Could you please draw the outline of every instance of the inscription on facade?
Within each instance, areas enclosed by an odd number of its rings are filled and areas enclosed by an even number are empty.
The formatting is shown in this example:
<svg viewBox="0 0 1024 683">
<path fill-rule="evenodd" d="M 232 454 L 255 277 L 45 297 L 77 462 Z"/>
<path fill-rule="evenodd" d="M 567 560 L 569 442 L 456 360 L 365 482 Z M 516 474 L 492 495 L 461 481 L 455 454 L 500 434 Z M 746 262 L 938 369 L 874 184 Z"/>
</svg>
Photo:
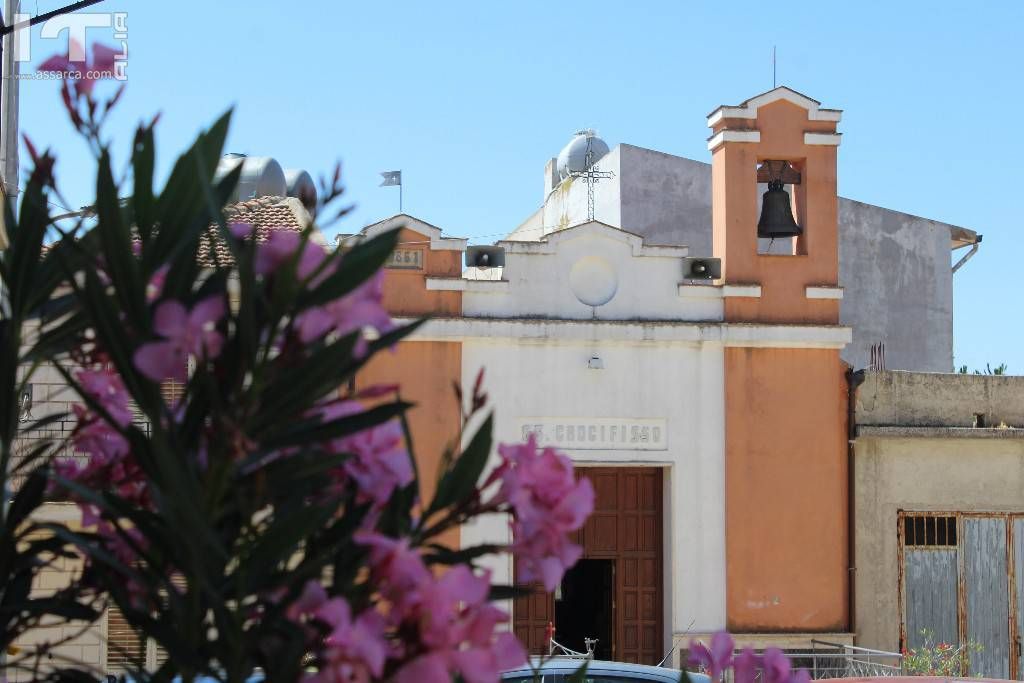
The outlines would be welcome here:
<svg viewBox="0 0 1024 683">
<path fill-rule="evenodd" d="M 394 250 L 385 263 L 385 267 L 395 269 L 409 269 L 418 270 L 423 268 L 423 250 L 417 249 L 405 249 L 399 248 Z"/>
<path fill-rule="evenodd" d="M 667 450 L 667 433 L 665 419 L 599 418 L 520 418 L 518 422 L 521 438 L 525 441 L 530 434 L 536 434 L 539 445 L 568 449 L 607 450 Z"/>
</svg>

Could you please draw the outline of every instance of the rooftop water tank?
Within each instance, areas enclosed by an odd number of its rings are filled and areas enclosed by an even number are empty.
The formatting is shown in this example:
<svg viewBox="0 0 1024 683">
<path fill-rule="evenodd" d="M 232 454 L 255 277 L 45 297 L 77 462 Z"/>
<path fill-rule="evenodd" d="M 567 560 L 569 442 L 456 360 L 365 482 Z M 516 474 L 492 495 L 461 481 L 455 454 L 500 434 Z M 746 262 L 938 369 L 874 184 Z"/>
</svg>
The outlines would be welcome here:
<svg viewBox="0 0 1024 683">
<path fill-rule="evenodd" d="M 214 179 L 219 179 L 241 164 L 242 168 L 238 184 L 228 202 L 238 202 L 265 196 L 286 196 L 287 185 L 284 172 L 281 166 L 275 159 L 268 157 L 250 157 L 239 154 L 225 154 L 218 163 Z"/>
<path fill-rule="evenodd" d="M 557 158 L 557 168 L 560 180 L 564 180 L 571 175 L 585 171 L 609 152 L 609 147 L 603 140 L 598 137 L 593 129 L 584 129 L 576 133 L 572 139 L 560 152 Z"/>
<path fill-rule="evenodd" d="M 311 217 L 315 217 L 318 198 L 318 193 L 316 185 L 312 177 L 307 171 L 299 169 L 289 169 L 284 171 L 287 196 L 298 198 Z"/>
</svg>

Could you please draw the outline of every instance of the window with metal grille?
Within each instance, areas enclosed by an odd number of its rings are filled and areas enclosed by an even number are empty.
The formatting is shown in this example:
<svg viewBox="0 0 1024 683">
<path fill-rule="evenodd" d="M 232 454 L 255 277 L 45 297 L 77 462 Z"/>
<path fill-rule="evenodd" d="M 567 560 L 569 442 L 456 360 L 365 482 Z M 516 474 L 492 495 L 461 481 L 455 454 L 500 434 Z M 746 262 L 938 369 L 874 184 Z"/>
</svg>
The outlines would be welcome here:
<svg viewBox="0 0 1024 683">
<path fill-rule="evenodd" d="M 107 640 L 106 673 L 121 673 L 126 671 L 128 667 L 145 661 L 147 652 L 146 644 L 135 629 L 128 623 L 123 614 L 116 606 L 111 606 L 107 612 Z"/>
<path fill-rule="evenodd" d="M 908 547 L 937 546 L 941 547 L 952 546 L 957 546 L 957 516 L 917 515 L 909 515 L 904 517 L 904 546 Z"/>
<path fill-rule="evenodd" d="M 168 405 L 172 405 L 181 399 L 184 394 L 185 384 L 172 379 L 166 379 L 161 384 L 161 393 L 164 400 Z"/>
<path fill-rule="evenodd" d="M 150 670 L 154 670 L 160 666 L 168 659 L 167 652 L 153 640 L 148 640 L 144 643 L 133 628 L 128 624 L 120 610 L 111 604 L 107 612 L 107 651 L 106 664 L 108 673 L 121 673 L 126 671 L 126 667 L 130 664 L 141 662 Z M 187 584 L 181 574 L 171 576 L 171 583 L 183 591 Z"/>
</svg>

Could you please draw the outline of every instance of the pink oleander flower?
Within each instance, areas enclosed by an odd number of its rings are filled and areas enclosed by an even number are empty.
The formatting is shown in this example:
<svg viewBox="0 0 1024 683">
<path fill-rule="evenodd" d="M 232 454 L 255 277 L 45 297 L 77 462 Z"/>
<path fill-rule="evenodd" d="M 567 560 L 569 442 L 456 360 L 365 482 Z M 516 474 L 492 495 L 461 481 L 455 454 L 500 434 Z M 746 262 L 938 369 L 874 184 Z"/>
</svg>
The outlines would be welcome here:
<svg viewBox="0 0 1024 683">
<path fill-rule="evenodd" d="M 104 420 L 82 406 L 76 404 L 72 408 L 77 420 L 77 425 L 72 436 L 72 440 L 77 451 L 88 454 L 97 463 L 105 464 L 111 461 L 124 457 L 129 452 L 129 444 L 126 438 L 112 426 Z"/>
<path fill-rule="evenodd" d="M 762 655 L 763 683 L 808 683 L 810 679 L 808 672 L 802 669 L 794 672 L 790 661 L 783 651 L 777 648 L 767 648 Z"/>
<path fill-rule="evenodd" d="M 494 683 L 499 681 L 502 672 L 519 666 L 527 661 L 527 653 L 514 633 L 502 632 L 495 635 L 492 642 L 486 646 L 464 649 L 453 653 L 455 668 L 468 683 Z"/>
<path fill-rule="evenodd" d="M 133 360 L 137 368 L 147 377 L 155 381 L 170 379 L 183 382 L 186 378 L 188 358 L 215 359 L 220 353 L 224 339 L 215 327 L 226 312 L 224 300 L 219 296 L 212 296 L 197 303 L 190 311 L 182 304 L 175 300 L 164 301 L 157 307 L 154 318 L 154 330 L 165 340 L 145 343 L 136 350 Z"/>
<path fill-rule="evenodd" d="M 100 369 L 98 370 L 81 370 L 76 373 L 76 378 L 81 385 L 83 390 L 103 407 L 118 426 L 125 427 L 131 422 L 132 416 L 130 408 L 130 396 L 117 372 L 110 369 Z"/>
<path fill-rule="evenodd" d="M 566 571 L 577 563 L 583 554 L 582 548 L 569 540 L 566 530 L 547 525 L 525 525 L 513 520 L 510 524 L 513 540 L 511 551 L 520 560 L 519 567 L 520 579 L 524 582 L 540 581 L 548 591 L 554 590 L 559 584 Z"/>
<path fill-rule="evenodd" d="M 348 479 L 353 480 L 357 487 L 357 503 L 373 502 L 377 507 L 385 505 L 394 491 L 411 483 L 414 477 L 410 456 L 405 447 L 404 433 L 399 423 L 393 420 L 386 423 L 328 442 L 328 450 L 333 453 L 348 453 L 354 456 L 341 466 L 341 483 Z M 364 406 L 357 401 L 338 400 L 324 405 L 317 410 L 324 422 L 363 412 Z"/>
<path fill-rule="evenodd" d="M 436 649 L 454 648 L 465 639 L 466 633 L 457 619 L 460 604 L 465 604 L 469 608 L 475 608 L 486 601 L 490 583 L 487 577 L 476 576 L 466 565 L 455 565 L 438 578 L 420 582 L 418 601 L 418 610 L 421 641 L 428 647 Z M 508 619 L 505 613 L 494 608 L 500 616 L 494 623 Z"/>
<path fill-rule="evenodd" d="M 449 683 L 457 673 L 468 683 L 497 683 L 502 671 L 526 662 L 526 652 L 512 633 L 498 631 L 498 627 L 508 621 L 508 614 L 489 602 L 490 572 L 477 576 L 467 565 L 455 565 L 438 577 L 428 570 L 417 551 L 409 547 L 407 539 L 393 539 L 375 532 L 361 531 L 354 535 L 356 542 L 370 547 L 370 578 L 389 606 L 387 620 L 390 625 L 409 637 L 402 644 L 402 651 L 412 656 L 395 672 L 394 683 Z"/>
<path fill-rule="evenodd" d="M 139 550 L 147 549 L 147 540 L 139 530 L 131 527 L 117 529 L 111 522 L 93 517 L 90 525 L 90 514 L 83 508 L 83 526 L 95 526 L 100 544 L 123 565 L 130 567 L 139 560 Z M 123 584 L 129 594 L 129 598 L 135 607 L 141 607 L 145 602 L 146 588 L 131 578 L 126 578 Z"/>
<path fill-rule="evenodd" d="M 384 618 L 371 607 L 353 619 L 348 601 L 341 597 L 336 597 L 321 605 L 314 613 L 315 617 L 330 628 L 319 654 L 322 660 L 319 671 L 307 679 L 312 683 L 367 683 L 372 679 L 379 679 L 382 675 L 389 648 L 389 643 L 386 636 Z"/>
<path fill-rule="evenodd" d="M 710 648 L 699 641 L 691 640 L 689 648 L 689 664 L 701 666 L 714 682 L 719 680 L 723 672 L 733 664 L 734 641 L 731 635 L 724 631 L 719 631 L 712 636 Z M 750 663 L 746 659 L 744 665 Z"/>
<path fill-rule="evenodd" d="M 117 530 L 112 523 L 100 519 L 95 525 L 97 532 L 109 552 L 123 564 L 129 566 L 137 560 L 139 555 L 135 548 L 146 549 L 146 540 L 142 533 L 137 529 L 129 527 Z"/>
<path fill-rule="evenodd" d="M 300 339 L 305 344 L 322 337 L 329 332 L 342 336 L 367 328 L 372 328 L 383 334 L 395 328 L 393 322 L 383 307 L 383 270 L 379 270 L 365 282 L 344 296 L 327 304 L 304 311 L 296 318 L 296 325 Z M 365 351 L 365 340 L 360 339 L 355 350 L 356 356 L 361 356 Z"/>
<path fill-rule="evenodd" d="M 99 490 L 108 490 L 139 506 L 148 507 L 150 500 L 145 475 L 131 455 L 128 441 L 104 421 L 87 413 L 81 406 L 74 406 L 75 412 L 80 420 L 71 437 L 76 451 L 88 455 L 82 464 L 75 458 L 56 460 L 55 473 L 60 477 Z"/>
<path fill-rule="evenodd" d="M 484 487 L 500 480 L 500 488 L 493 502 L 510 505 L 512 515 L 511 526 L 513 534 L 512 551 L 520 561 L 521 579 L 526 582 L 540 580 L 548 591 L 554 590 L 566 570 L 578 561 L 583 549 L 568 540 L 569 533 L 581 528 L 594 507 L 594 491 L 588 479 L 576 480 L 571 460 L 553 448 L 538 450 L 535 436 L 531 435 L 525 444 L 499 446 L 502 463 L 490 476 Z"/>
<path fill-rule="evenodd" d="M 165 264 L 152 273 L 146 288 L 146 299 L 147 303 L 151 303 L 157 300 L 161 297 L 169 268 L 169 266 Z"/>
<path fill-rule="evenodd" d="M 251 236 L 255 227 L 251 223 L 233 222 L 228 227 L 230 233 L 237 239 L 243 239 Z"/>
<path fill-rule="evenodd" d="M 371 576 L 383 596 L 393 604 L 391 617 L 399 619 L 419 601 L 418 589 L 433 578 L 417 550 L 410 548 L 408 539 L 394 539 L 375 532 L 367 531 L 358 531 L 352 537 L 357 543 L 370 547 L 370 558 Z"/>
<path fill-rule="evenodd" d="M 72 442 L 77 453 L 87 455 L 87 459 L 81 462 L 76 458 L 56 460 L 55 473 L 62 478 L 81 483 L 97 489 L 114 490 L 133 500 L 144 500 L 141 472 L 130 458 L 130 445 L 127 438 L 117 429 L 127 427 L 131 422 L 130 397 L 119 375 L 111 369 L 84 369 L 75 373 L 83 392 L 102 406 L 113 423 L 81 404 L 71 406 L 77 422 L 72 435 Z"/>
<path fill-rule="evenodd" d="M 450 683 L 455 673 L 459 674 L 468 683 L 497 683 L 503 671 L 522 665 L 526 660 L 526 653 L 516 637 L 507 631 L 496 635 L 492 643 L 481 647 L 468 647 L 459 650 L 439 651 L 432 651 L 414 658 L 397 671 L 394 677 L 394 683 Z"/>
<path fill-rule="evenodd" d="M 747 647 L 741 653 L 734 658 L 733 663 L 734 683 L 755 683 L 761 666 L 761 657 L 755 654 L 752 648 Z"/>
<path fill-rule="evenodd" d="M 293 621 L 303 624 L 318 622 L 328 629 L 327 635 L 321 638 L 314 629 L 309 632 L 315 641 L 314 649 L 321 660 L 319 671 L 304 678 L 307 683 L 365 683 L 381 677 L 390 648 L 386 630 L 387 624 L 382 615 L 373 608 L 369 608 L 353 619 L 350 606 L 343 597 L 328 598 L 322 586 L 316 580 L 310 580 L 305 585 L 301 594 L 286 610 L 286 616 Z"/>
<path fill-rule="evenodd" d="M 793 671 L 790 660 L 779 648 L 768 648 L 759 656 L 750 647 L 746 648 L 734 658 L 735 643 L 731 635 L 724 631 L 719 631 L 712 636 L 710 647 L 694 640 L 689 641 L 689 664 L 702 667 L 713 681 L 720 681 L 725 671 L 732 668 L 734 675 L 734 683 L 754 683 L 759 680 L 763 683 L 809 683 L 811 677 L 806 670 Z"/>
<path fill-rule="evenodd" d="M 512 633 L 497 633 L 497 627 L 508 621 L 508 613 L 487 602 L 490 583 L 490 573 L 477 577 L 466 565 L 456 565 L 439 577 L 424 579 L 414 593 L 417 597 L 414 607 L 405 614 L 405 621 L 415 623 L 419 632 L 418 646 L 424 650 L 400 669 L 395 676 L 396 683 L 439 683 L 450 681 L 454 674 L 459 674 L 469 683 L 496 683 L 502 671 L 522 664 L 526 659 L 526 652 Z"/>
<path fill-rule="evenodd" d="M 37 67 L 40 72 L 59 72 L 65 74 L 75 74 L 74 85 L 77 95 L 91 95 L 96 80 L 113 75 L 116 59 L 120 53 L 113 48 L 97 43 L 92 44 L 92 58 L 91 62 L 86 58 L 84 48 L 72 38 L 69 42 L 69 55 L 56 55 L 49 58 Z M 81 59 L 72 61 L 72 56 L 81 55 Z"/>
<path fill-rule="evenodd" d="M 257 247 L 254 269 L 257 274 L 266 276 L 272 274 L 288 261 L 303 244 L 303 235 L 290 229 L 271 229 L 268 239 Z M 308 278 L 319 268 L 327 256 L 323 247 L 310 240 L 306 240 L 296 266 L 296 275 L 301 280 Z M 311 284 L 315 286 L 323 278 L 330 274 L 330 268 L 325 268 Z"/>
<path fill-rule="evenodd" d="M 310 580 L 303 586 L 303 590 L 295 601 L 288 606 L 285 613 L 287 618 L 293 621 L 300 622 L 304 616 L 312 614 L 328 600 L 326 592 L 321 584 L 314 580 Z M 283 593 L 274 598 L 274 602 L 278 602 Z"/>
</svg>

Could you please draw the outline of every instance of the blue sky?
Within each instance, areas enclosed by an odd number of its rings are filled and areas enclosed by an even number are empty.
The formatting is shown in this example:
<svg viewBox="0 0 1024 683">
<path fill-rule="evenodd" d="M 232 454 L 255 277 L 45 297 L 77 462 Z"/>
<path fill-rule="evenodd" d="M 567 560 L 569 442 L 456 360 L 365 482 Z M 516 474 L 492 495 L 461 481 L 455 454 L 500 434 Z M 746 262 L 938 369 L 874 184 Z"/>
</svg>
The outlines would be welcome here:
<svg viewBox="0 0 1024 683">
<path fill-rule="evenodd" d="M 1024 2 L 986 2 L 732 3 L 660 2 L 328 2 L 105 0 L 90 11 L 126 11 L 129 33 L 128 88 L 111 125 L 122 158 L 135 122 L 161 111 L 159 165 L 165 170 L 196 132 L 231 105 L 236 109 L 228 150 L 276 157 L 286 166 L 325 171 L 341 158 L 348 195 L 358 208 L 340 227 L 348 232 L 397 212 L 397 188 L 378 188 L 380 170 L 402 169 L 406 210 L 457 235 L 488 243 L 509 232 L 541 202 L 543 165 L 580 127 L 595 127 L 612 146 L 621 141 L 707 162 L 705 115 L 719 104 L 734 104 L 771 87 L 771 45 L 777 45 L 779 81 L 844 112 L 839 167 L 841 195 L 967 227 L 985 234 L 981 251 L 954 276 L 956 361 L 974 367 L 1006 362 L 1014 374 L 1024 373 L 1021 271 L 1024 226 L 1019 199 L 1024 142 L 1018 124 L 1024 105 Z M 71 205 L 86 204 L 92 179 L 85 148 L 72 136 L 52 81 L 23 81 L 21 127 L 40 146 L 51 146 L 59 152 L 58 174 Z M 32 66 L 65 47 L 58 41 L 41 39 L 34 31 Z M 34 14 L 66 3 L 50 0 L 24 0 L 22 8 Z M 88 39 L 110 42 L 111 30 L 93 29 Z"/>
</svg>

